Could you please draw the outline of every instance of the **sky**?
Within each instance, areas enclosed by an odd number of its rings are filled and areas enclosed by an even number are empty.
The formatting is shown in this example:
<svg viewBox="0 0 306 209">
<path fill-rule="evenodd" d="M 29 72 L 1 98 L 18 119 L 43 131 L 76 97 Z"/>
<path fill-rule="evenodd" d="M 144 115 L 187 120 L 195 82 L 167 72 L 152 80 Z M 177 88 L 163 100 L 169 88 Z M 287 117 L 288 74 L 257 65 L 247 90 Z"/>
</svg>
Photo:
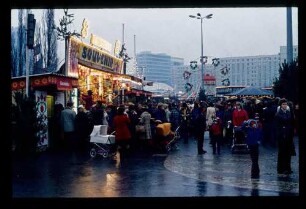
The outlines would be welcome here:
<svg viewBox="0 0 306 209">
<path fill-rule="evenodd" d="M 173 8 L 119 9 L 69 9 L 68 14 L 74 14 L 74 20 L 70 27 L 70 30 L 80 32 L 84 17 L 89 23 L 89 34 L 94 34 L 101 37 L 114 45 L 116 40 L 123 41 L 123 30 L 124 32 L 124 40 L 128 55 L 133 58 L 135 49 L 137 54 L 142 51 L 150 51 L 153 53 L 165 53 L 171 56 L 176 57 L 184 58 L 185 64 L 189 64 L 189 62 L 195 60 L 199 61 L 201 54 L 201 21 L 198 19 L 190 18 L 189 15 L 195 15 L 199 13 L 203 16 L 213 14 L 212 19 L 203 19 L 203 55 L 212 58 L 219 58 L 241 56 L 272 55 L 278 54 L 280 50 L 280 46 L 286 46 L 287 41 L 286 36 L 286 7 L 254 7 L 244 8 Z M 292 7 L 293 44 L 298 46 L 298 8 Z M 18 10 L 12 8 L 11 13 L 11 25 L 15 27 L 18 25 Z M 59 20 L 64 16 L 64 9 L 55 9 L 55 22 L 59 26 Z M 41 21 L 42 9 L 32 9 L 37 22 Z M 64 53 L 64 43 L 60 40 L 59 45 L 60 60 Z M 84 41 L 89 42 L 89 38 Z"/>
</svg>

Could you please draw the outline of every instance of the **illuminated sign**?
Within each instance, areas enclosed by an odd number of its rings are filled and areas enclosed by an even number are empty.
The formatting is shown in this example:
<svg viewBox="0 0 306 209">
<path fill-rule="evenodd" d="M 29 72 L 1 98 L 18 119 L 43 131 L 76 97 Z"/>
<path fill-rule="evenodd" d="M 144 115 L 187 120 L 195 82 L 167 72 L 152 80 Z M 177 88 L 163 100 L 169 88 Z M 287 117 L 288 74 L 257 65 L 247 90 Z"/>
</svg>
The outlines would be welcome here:
<svg viewBox="0 0 306 209">
<path fill-rule="evenodd" d="M 111 56 L 96 49 L 92 47 L 84 46 L 86 45 L 81 45 L 79 49 L 79 53 L 78 58 L 101 66 L 109 69 L 116 72 L 120 72 L 120 71 L 122 67 L 122 60 L 119 59 Z"/>
<path fill-rule="evenodd" d="M 91 44 L 102 49 L 103 50 L 108 51 L 106 52 L 110 53 L 112 48 L 112 44 L 102 38 L 95 35 L 91 34 L 90 43 Z"/>
<path fill-rule="evenodd" d="M 68 75 L 73 77 L 77 77 L 78 75 L 78 65 L 79 61 L 85 61 L 90 63 L 91 64 L 95 64 L 97 69 L 115 72 L 117 73 L 121 72 L 123 65 L 123 60 L 103 51 L 80 41 L 74 38 L 70 38 L 70 48 L 71 48 L 70 52 L 69 61 L 70 65 L 68 68 Z M 88 65 L 89 64 L 83 63 L 84 66 Z M 91 65 L 87 67 L 92 67 Z"/>
</svg>

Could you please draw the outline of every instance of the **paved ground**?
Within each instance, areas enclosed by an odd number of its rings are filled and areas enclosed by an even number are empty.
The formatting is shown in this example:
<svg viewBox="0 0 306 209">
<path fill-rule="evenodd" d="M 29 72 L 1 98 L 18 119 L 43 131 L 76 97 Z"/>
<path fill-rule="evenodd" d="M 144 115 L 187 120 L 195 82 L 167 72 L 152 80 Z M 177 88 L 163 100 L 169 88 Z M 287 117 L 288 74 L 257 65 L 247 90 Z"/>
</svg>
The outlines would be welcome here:
<svg viewBox="0 0 306 209">
<path fill-rule="evenodd" d="M 174 150 L 167 154 L 159 154 L 137 153 L 121 161 L 118 153 L 116 158 L 105 158 L 99 157 L 92 159 L 88 155 L 61 153 L 45 153 L 35 157 L 19 158 L 13 158 L 12 167 L 12 198 L 29 197 L 33 198 L 49 197 L 53 198 L 70 197 L 77 197 L 81 198 L 88 197 L 187 197 L 238 196 L 299 196 L 299 160 L 297 139 L 295 139 L 296 144 L 297 156 L 292 157 L 292 165 L 293 175 L 278 175 L 276 171 L 277 149 L 269 147 L 260 147 L 260 160 L 259 164 L 261 172 L 260 179 L 250 179 L 250 158 L 248 154 L 231 154 L 229 147 L 223 147 L 220 155 L 212 155 L 212 151 L 208 144 L 208 140 L 205 140 L 205 148 L 208 152 L 204 155 L 197 155 L 195 140 L 190 140 L 188 144 L 179 143 L 179 150 Z"/>
<path fill-rule="evenodd" d="M 262 196 L 274 196 L 283 195 L 284 192 L 288 195 L 298 195 L 299 191 L 299 181 L 298 156 L 292 157 L 292 168 L 294 173 L 290 175 L 278 175 L 276 171 L 277 155 L 277 149 L 269 147 L 260 147 L 260 151 L 259 164 L 261 173 L 259 179 L 251 179 L 251 162 L 248 154 L 231 154 L 230 149 L 226 147 L 223 147 L 220 155 L 212 155 L 211 147 L 206 145 L 205 149 L 209 152 L 203 156 L 194 155 L 195 148 L 193 144 L 180 146 L 180 151 L 173 153 L 167 157 L 164 163 L 165 167 L 175 173 L 204 182 L 214 183 L 216 188 L 215 191 L 211 191 L 205 195 L 218 196 L 238 196 L 242 195 L 251 196 L 257 195 Z M 232 191 L 220 189 L 223 186 L 229 186 L 234 187 Z M 249 192 L 243 192 L 242 188 L 249 189 Z M 193 140 L 192 143 L 197 144 Z"/>
</svg>

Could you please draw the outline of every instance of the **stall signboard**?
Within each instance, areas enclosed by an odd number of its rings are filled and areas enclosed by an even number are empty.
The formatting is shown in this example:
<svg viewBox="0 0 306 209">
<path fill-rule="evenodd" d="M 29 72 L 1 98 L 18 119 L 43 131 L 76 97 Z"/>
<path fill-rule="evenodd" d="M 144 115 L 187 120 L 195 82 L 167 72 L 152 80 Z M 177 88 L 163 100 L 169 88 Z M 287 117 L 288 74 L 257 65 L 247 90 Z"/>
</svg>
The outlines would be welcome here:
<svg viewBox="0 0 306 209">
<path fill-rule="evenodd" d="M 40 76 L 30 77 L 31 88 L 32 87 L 40 87 L 52 85 L 56 85 L 58 91 L 59 90 L 70 90 L 75 87 L 78 87 L 78 80 L 74 78 L 65 77 L 56 75 L 40 75 Z M 25 82 L 25 78 L 19 78 L 12 80 L 11 89 L 14 90 L 24 89 L 26 84 Z"/>
<path fill-rule="evenodd" d="M 118 58 L 95 47 L 91 46 L 88 44 L 80 42 L 73 38 L 70 40 L 71 44 L 69 45 L 73 46 L 78 47 L 76 56 L 79 62 L 79 60 L 81 60 L 86 62 L 87 63 L 93 64 L 99 68 L 99 69 L 104 70 L 109 72 L 120 73 L 122 70 L 123 64 L 123 60 Z M 75 59 L 75 56 L 70 53 L 70 55 L 69 59 Z M 69 69 L 68 73 L 69 72 L 73 70 L 73 69 Z M 76 64 L 76 61 L 72 62 Z M 77 42 L 77 44 L 73 43 Z M 69 68 L 73 67 L 69 66 Z M 75 52 L 74 50 L 71 51 Z"/>
<path fill-rule="evenodd" d="M 102 48 L 101 49 L 106 51 L 106 52 L 110 53 L 112 48 L 112 44 L 107 41 L 104 39 L 100 37 L 93 34 L 91 34 L 90 41 L 91 44 L 98 47 L 98 48 Z"/>
<path fill-rule="evenodd" d="M 70 80 L 58 79 L 57 80 L 57 89 L 60 90 L 71 90 L 72 88 L 72 84 Z"/>
</svg>

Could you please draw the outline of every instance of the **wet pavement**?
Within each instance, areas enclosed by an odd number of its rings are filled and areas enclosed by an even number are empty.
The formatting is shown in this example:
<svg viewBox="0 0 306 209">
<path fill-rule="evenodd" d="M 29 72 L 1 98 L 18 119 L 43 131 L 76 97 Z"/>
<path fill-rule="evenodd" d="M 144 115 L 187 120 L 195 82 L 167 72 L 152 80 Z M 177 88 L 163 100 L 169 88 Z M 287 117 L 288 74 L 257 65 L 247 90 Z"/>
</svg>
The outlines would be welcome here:
<svg viewBox="0 0 306 209">
<path fill-rule="evenodd" d="M 121 161 L 118 152 L 116 157 L 104 158 L 100 156 L 92 159 L 89 154 L 61 153 L 46 152 L 34 157 L 28 157 L 24 158 L 14 157 L 12 164 L 12 198 L 29 197 L 34 198 L 49 197 L 53 198 L 70 197 L 86 198 L 93 197 L 178 197 L 251 196 L 299 196 L 299 170 L 298 139 L 295 140 L 297 155 L 293 157 L 291 162 L 293 173 L 289 175 L 278 175 L 276 171 L 277 155 L 277 148 L 260 146 L 259 166 L 260 166 L 260 179 L 250 179 L 251 162 L 248 154 L 232 154 L 229 147 L 223 145 L 220 155 L 214 156 L 206 138 L 204 148 L 208 152 L 203 155 L 197 155 L 196 140 L 190 139 L 188 145 L 179 141 L 179 150 L 171 150 L 168 154 L 162 153 L 152 153 L 138 152 Z"/>
</svg>

